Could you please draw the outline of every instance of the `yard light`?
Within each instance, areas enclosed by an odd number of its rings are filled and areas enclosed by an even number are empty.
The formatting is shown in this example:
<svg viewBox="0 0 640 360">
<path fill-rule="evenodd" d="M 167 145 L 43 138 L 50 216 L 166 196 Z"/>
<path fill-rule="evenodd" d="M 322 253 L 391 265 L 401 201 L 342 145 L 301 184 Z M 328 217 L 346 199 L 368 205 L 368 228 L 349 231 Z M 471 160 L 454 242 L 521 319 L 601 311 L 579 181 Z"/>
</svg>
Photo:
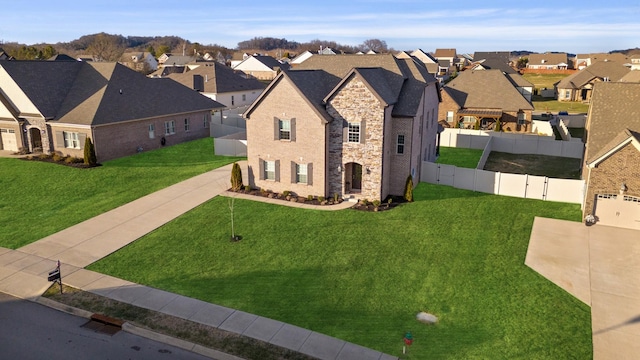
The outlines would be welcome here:
<svg viewBox="0 0 640 360">
<path fill-rule="evenodd" d="M 628 189 L 625 183 L 623 182 L 621 185 L 620 190 L 620 194 L 621 194 L 625 193 Z"/>
</svg>

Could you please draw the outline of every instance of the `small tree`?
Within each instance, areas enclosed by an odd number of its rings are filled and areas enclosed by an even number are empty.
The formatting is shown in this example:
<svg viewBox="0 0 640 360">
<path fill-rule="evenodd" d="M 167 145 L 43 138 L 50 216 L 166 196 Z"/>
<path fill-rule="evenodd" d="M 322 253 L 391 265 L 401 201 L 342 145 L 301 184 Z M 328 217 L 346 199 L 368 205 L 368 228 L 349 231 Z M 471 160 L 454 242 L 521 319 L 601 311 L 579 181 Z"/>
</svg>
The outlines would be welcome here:
<svg viewBox="0 0 640 360">
<path fill-rule="evenodd" d="M 231 173 L 231 184 L 232 190 L 236 191 L 240 190 L 243 186 L 241 169 L 238 163 L 234 162 Z"/>
<path fill-rule="evenodd" d="M 474 125 L 474 130 L 480 130 L 480 121 L 481 120 L 477 119 Z"/>
<path fill-rule="evenodd" d="M 499 119 L 498 119 L 495 124 L 495 126 L 494 131 L 498 131 L 498 132 L 502 130 L 501 128 L 501 124 Z"/>
<path fill-rule="evenodd" d="M 406 181 L 405 189 L 404 194 L 404 199 L 409 202 L 413 202 L 413 182 L 412 177 L 413 176 L 409 175 Z"/>
<path fill-rule="evenodd" d="M 92 166 L 94 166 L 97 164 L 97 160 L 94 146 L 91 140 L 91 138 L 87 137 L 85 141 L 84 150 L 84 164 Z"/>
</svg>

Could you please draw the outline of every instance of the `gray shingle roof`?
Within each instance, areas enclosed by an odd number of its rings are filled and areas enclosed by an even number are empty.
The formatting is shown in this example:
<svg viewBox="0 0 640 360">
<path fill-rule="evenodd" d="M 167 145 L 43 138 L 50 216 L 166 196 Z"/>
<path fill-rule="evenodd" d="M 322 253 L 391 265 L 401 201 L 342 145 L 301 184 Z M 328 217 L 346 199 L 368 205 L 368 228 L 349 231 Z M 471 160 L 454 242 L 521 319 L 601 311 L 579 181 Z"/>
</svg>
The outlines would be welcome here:
<svg viewBox="0 0 640 360">
<path fill-rule="evenodd" d="M 464 108 L 491 109 L 501 109 L 505 111 L 533 110 L 533 106 L 524 98 L 505 75 L 499 70 L 480 70 L 478 71 L 465 71 L 460 73 L 455 79 L 450 82 L 443 88 L 454 100 L 459 105 Z"/>
<path fill-rule="evenodd" d="M 618 81 L 631 70 L 620 63 L 612 61 L 599 61 L 563 79 L 557 83 L 557 89 L 579 89 L 581 88 L 595 78 L 603 78 L 607 77 L 610 81 Z"/>
<path fill-rule="evenodd" d="M 528 64 L 533 65 L 557 65 L 562 63 L 564 64 L 568 64 L 568 58 L 566 53 L 551 53 L 537 54 L 533 53 L 528 56 Z"/>
<path fill-rule="evenodd" d="M 501 70 L 506 73 L 517 73 L 509 64 L 510 60 L 510 52 L 500 51 L 494 51 L 492 52 L 478 52 L 474 53 L 473 60 L 477 62 L 482 61 L 482 66 L 486 69 L 496 69 Z"/>
<path fill-rule="evenodd" d="M 640 82 L 640 70 L 633 70 L 629 72 L 620 79 L 621 82 L 633 82 L 637 83 Z"/>
<path fill-rule="evenodd" d="M 43 115 L 48 119 L 64 123 L 87 125 L 101 125 L 146 118 L 185 113 L 220 108 L 224 106 L 169 79 L 151 79 L 124 66 L 116 63 L 92 62 L 33 62 L 16 61 L 1 64 Z"/>
<path fill-rule="evenodd" d="M 193 75 L 200 75 L 204 80 L 204 92 L 211 93 L 223 93 L 244 91 L 253 90 L 262 90 L 267 86 L 263 83 L 253 78 L 248 79 L 244 76 L 235 71 L 229 67 L 216 62 L 205 63 L 200 63 L 197 67 L 190 70 L 187 67 L 185 72 L 169 74 L 167 77 L 176 81 L 189 88 L 193 88 Z"/>
<path fill-rule="evenodd" d="M 604 82 L 599 82 L 594 85 L 589 113 L 588 124 L 587 150 L 586 159 L 587 163 L 591 163 L 601 155 L 602 150 L 606 148 L 614 139 L 627 129 L 635 133 L 640 132 L 640 83 Z"/>
</svg>

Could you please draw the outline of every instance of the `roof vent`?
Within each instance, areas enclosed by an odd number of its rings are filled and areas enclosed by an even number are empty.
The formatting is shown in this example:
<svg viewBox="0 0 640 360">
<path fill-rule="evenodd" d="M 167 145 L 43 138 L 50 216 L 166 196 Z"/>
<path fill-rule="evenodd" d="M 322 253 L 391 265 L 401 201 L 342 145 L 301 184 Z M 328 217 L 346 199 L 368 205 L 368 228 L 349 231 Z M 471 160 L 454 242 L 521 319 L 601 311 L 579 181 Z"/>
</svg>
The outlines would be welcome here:
<svg viewBox="0 0 640 360">
<path fill-rule="evenodd" d="M 119 89 L 119 94 L 123 94 L 123 90 L 121 89 Z"/>
</svg>

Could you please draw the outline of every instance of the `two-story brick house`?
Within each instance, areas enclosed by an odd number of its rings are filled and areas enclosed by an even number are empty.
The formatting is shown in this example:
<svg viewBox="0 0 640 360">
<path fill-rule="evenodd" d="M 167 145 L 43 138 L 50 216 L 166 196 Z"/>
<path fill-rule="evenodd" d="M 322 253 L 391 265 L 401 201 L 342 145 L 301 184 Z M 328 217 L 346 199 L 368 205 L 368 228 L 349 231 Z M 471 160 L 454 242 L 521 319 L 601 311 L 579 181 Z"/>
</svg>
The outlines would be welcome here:
<svg viewBox="0 0 640 360">
<path fill-rule="evenodd" d="M 437 149 L 437 116 L 439 97 L 437 81 L 427 72 L 422 63 L 413 59 L 401 59 L 388 55 L 362 55 L 312 56 L 293 70 L 280 73 L 244 115 L 247 121 L 249 180 L 251 186 L 280 192 L 288 190 L 300 195 L 333 196 L 382 200 L 389 195 L 402 195 L 408 175 L 412 175 L 415 185 L 419 181 L 421 161 L 435 161 Z"/>
</svg>

